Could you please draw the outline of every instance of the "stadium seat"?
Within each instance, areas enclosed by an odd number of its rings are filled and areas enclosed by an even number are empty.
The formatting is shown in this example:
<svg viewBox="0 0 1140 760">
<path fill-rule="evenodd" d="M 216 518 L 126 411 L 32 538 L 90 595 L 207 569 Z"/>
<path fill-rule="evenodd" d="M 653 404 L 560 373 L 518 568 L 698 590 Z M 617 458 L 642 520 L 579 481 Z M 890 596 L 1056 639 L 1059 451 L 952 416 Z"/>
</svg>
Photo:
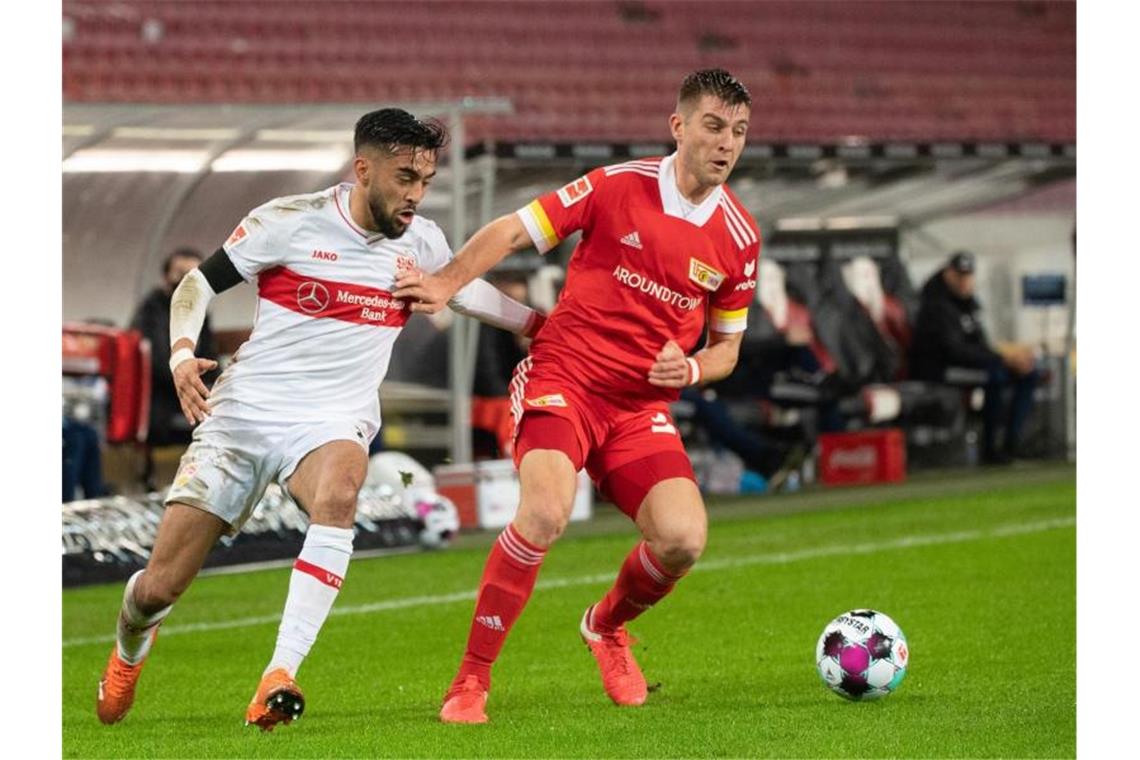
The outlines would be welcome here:
<svg viewBox="0 0 1140 760">
<path fill-rule="evenodd" d="M 733 2 L 660 3 L 647 20 L 627 21 L 619 4 L 495 2 L 414 4 L 400 9 L 400 35 L 390 35 L 390 8 L 381 4 L 343 4 L 334 16 L 314 5 L 277 0 L 240 3 L 67 0 L 61 9 L 73 29 L 64 44 L 64 95 L 68 101 L 219 102 L 328 102 L 393 97 L 439 100 L 473 93 L 514 97 L 519 112 L 531 114 L 525 128 L 512 132 L 536 139 L 661 139 L 658 122 L 629 118 L 671 102 L 683 73 L 705 65 L 728 65 L 761 96 L 751 132 L 751 139 L 832 141 L 855 133 L 873 139 L 1075 140 L 1075 9 L 1070 3 L 1044 4 L 1036 15 L 1023 13 L 1015 3 L 910 4 L 770 2 L 761 13 L 745 13 Z M 162 36 L 148 44 L 139 30 L 151 18 L 162 23 Z M 367 67 L 366 85 L 327 75 Z M 591 110 L 621 116 L 604 125 L 580 117 Z M 288 71 L 286 80 L 267 84 L 265 71 Z M 701 40 L 721 39 L 721 46 L 704 50 Z M 163 75 L 155 79 L 147 67 L 160 64 Z M 407 64 L 430 59 L 431 66 Z"/>
</svg>

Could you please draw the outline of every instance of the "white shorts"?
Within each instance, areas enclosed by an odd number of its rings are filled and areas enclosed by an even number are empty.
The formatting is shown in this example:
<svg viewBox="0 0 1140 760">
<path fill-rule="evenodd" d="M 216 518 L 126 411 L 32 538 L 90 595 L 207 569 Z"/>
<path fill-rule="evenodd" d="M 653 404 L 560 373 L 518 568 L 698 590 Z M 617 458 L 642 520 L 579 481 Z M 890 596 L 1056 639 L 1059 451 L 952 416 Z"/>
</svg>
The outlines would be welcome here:
<svg viewBox="0 0 1140 760">
<path fill-rule="evenodd" d="M 195 429 L 192 443 L 182 457 L 175 479 L 165 499 L 165 504 L 176 502 L 199 508 L 217 516 L 230 525 L 229 535 L 236 535 L 250 516 L 269 484 L 276 482 L 287 491 L 286 482 L 306 454 L 331 441 L 354 440 L 367 452 L 370 437 L 365 425 L 358 420 L 344 418 L 315 422 L 274 424 L 210 416 Z"/>
</svg>

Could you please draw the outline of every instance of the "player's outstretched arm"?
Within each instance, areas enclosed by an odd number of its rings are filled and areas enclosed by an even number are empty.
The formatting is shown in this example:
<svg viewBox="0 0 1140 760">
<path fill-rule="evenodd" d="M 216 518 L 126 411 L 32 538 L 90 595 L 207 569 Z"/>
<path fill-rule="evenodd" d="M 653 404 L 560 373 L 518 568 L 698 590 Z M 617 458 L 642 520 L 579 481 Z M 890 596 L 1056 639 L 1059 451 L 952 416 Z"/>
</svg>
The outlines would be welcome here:
<svg viewBox="0 0 1140 760">
<path fill-rule="evenodd" d="M 494 220 L 475 233 L 448 264 L 433 274 L 424 274 L 414 270 L 408 271 L 397 278 L 394 296 L 408 301 L 413 312 L 436 313 L 446 306 L 460 289 L 487 271 L 509 254 L 532 245 L 532 241 L 523 224 L 516 214 L 511 213 Z"/>
<path fill-rule="evenodd" d="M 210 412 L 207 403 L 209 392 L 200 376 L 218 366 L 216 361 L 194 357 L 194 352 L 206 315 L 208 304 L 215 295 L 243 281 L 226 252 L 219 250 L 199 267 L 188 273 L 172 294 L 170 324 L 171 347 L 170 370 L 183 414 L 191 425 L 203 421 Z"/>
<path fill-rule="evenodd" d="M 459 290 L 449 302 L 449 306 L 458 313 L 477 319 L 486 324 L 527 337 L 533 337 L 545 322 L 545 317 L 530 307 L 511 298 L 494 286 L 482 279 L 475 279 Z"/>
<path fill-rule="evenodd" d="M 692 356 L 686 356 L 680 346 L 673 340 L 667 341 L 658 354 L 648 376 L 650 384 L 660 387 L 681 388 L 696 384 L 706 384 L 718 381 L 730 375 L 737 363 L 743 332 L 723 333 L 710 330 L 707 346 Z"/>
</svg>

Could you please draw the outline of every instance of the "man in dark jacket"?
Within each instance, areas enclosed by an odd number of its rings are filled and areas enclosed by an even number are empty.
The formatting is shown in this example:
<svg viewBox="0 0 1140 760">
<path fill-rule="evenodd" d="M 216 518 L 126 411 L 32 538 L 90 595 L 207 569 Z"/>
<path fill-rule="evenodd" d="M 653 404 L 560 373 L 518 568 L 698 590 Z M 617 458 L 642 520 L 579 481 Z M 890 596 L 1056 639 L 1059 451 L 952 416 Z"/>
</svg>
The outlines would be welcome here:
<svg viewBox="0 0 1140 760">
<path fill-rule="evenodd" d="M 170 352 L 170 338 L 169 333 L 171 298 L 174 291 L 185 275 L 201 263 L 202 255 L 193 248 L 178 248 L 166 257 L 163 266 L 163 283 L 152 290 L 136 309 L 129 326 L 139 331 L 150 341 L 151 355 L 151 397 L 150 418 L 147 442 L 148 446 L 190 443 L 192 430 L 183 417 L 169 366 Z M 217 359 L 215 341 L 207 318 L 203 326 L 196 353 L 200 358 Z M 215 378 L 215 372 L 210 372 L 202 380 L 209 386 Z"/>
<path fill-rule="evenodd" d="M 1021 429 L 1032 407 L 1034 390 L 1039 380 L 1032 351 L 1028 347 L 1015 344 L 989 344 L 980 320 L 980 305 L 974 296 L 975 284 L 975 260 L 972 253 L 961 251 L 952 255 L 946 265 L 929 279 L 923 288 L 912 349 L 912 375 L 917 379 L 941 382 L 947 380 L 947 368 L 964 368 L 986 371 L 983 444 L 983 461 L 990 463 L 1006 463 L 1017 455 Z M 997 446 L 997 429 L 1005 422 L 1005 438 L 1001 447 Z M 1004 391 L 1011 386 L 1014 393 L 1008 408 L 1004 406 Z"/>
<path fill-rule="evenodd" d="M 510 385 L 514 369 L 527 354 L 529 340 L 508 332 L 480 328 L 478 338 L 472 396 L 472 424 L 474 459 L 495 459 L 510 456 L 510 448 L 514 425 L 511 414 Z M 528 285 L 524 274 L 510 272 L 492 273 L 488 277 L 489 281 L 507 295 L 522 303 L 528 303 Z"/>
</svg>

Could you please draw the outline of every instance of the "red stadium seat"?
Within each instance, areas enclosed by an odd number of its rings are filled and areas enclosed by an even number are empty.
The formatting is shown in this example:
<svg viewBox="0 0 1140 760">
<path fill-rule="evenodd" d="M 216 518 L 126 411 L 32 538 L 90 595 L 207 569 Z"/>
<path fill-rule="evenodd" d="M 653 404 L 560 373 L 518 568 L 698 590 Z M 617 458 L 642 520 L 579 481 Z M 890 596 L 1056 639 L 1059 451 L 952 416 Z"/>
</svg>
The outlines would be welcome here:
<svg viewBox="0 0 1140 760">
<path fill-rule="evenodd" d="M 249 0 L 245 3 L 66 0 L 62 9 L 75 31 L 64 45 L 64 97 L 70 101 L 226 102 L 329 102 L 383 98 L 436 100 L 473 94 L 510 96 L 527 121 L 516 130 L 507 118 L 486 123 L 492 137 L 510 133 L 536 139 L 661 139 L 660 120 L 637 117 L 669 107 L 683 73 L 702 66 L 726 65 L 752 87 L 757 99 L 751 138 L 764 140 L 834 140 L 854 133 L 872 139 L 1030 139 L 1075 140 L 1075 7 L 1069 3 L 1044 4 L 1035 16 L 1011 3 L 767 2 L 758 8 L 720 1 L 656 3 L 657 19 L 628 23 L 610 3 L 442 2 L 401 6 L 395 35 L 390 6 L 369 3 L 341 4 L 334 15 L 321 6 L 280 0 Z M 145 42 L 140 29 L 149 18 L 162 22 L 161 38 Z M 721 41 L 703 50 L 701 40 Z"/>
</svg>

